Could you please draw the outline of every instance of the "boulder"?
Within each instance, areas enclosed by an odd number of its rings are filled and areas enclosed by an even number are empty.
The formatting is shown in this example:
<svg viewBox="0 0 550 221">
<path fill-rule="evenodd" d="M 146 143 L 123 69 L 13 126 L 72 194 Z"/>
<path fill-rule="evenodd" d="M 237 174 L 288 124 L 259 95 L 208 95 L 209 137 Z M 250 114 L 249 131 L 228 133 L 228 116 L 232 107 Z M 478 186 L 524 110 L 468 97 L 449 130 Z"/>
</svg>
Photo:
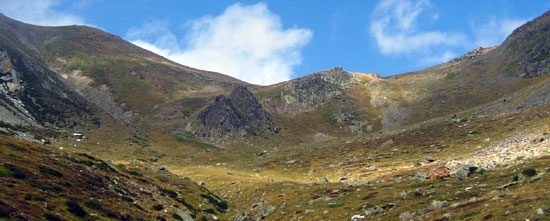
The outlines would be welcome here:
<svg viewBox="0 0 550 221">
<path fill-rule="evenodd" d="M 429 210 L 433 210 L 445 207 L 448 207 L 450 204 L 446 201 L 439 201 L 436 200 L 432 201 L 432 202 L 429 207 Z"/>
<path fill-rule="evenodd" d="M 323 178 L 322 178 L 315 182 L 315 184 L 321 185 L 328 184 L 329 182 L 329 180 L 325 177 Z"/>
<path fill-rule="evenodd" d="M 248 217 L 247 218 L 246 214 L 240 213 L 236 215 L 233 219 L 233 221 L 245 221 Z"/>
<path fill-rule="evenodd" d="M 250 217 L 251 219 L 249 220 L 259 220 L 263 219 L 275 211 L 276 208 L 272 206 L 268 206 L 268 207 L 262 209 L 255 215 Z"/>
<path fill-rule="evenodd" d="M 508 188 L 517 184 L 519 182 L 510 182 L 512 183 L 508 183 L 500 186 L 499 189 L 503 189 Z"/>
<path fill-rule="evenodd" d="M 471 175 L 472 171 L 471 167 L 472 168 L 474 168 L 474 166 L 468 165 L 464 165 L 460 167 L 456 170 L 456 175 L 458 179 L 464 179 Z"/>
<path fill-rule="evenodd" d="M 176 211 L 172 218 L 174 218 L 178 220 L 185 221 L 192 221 L 194 220 L 188 211 L 184 211 L 180 209 L 176 209 Z"/>
<path fill-rule="evenodd" d="M 368 215 L 366 216 L 377 214 L 383 211 L 384 210 L 383 208 L 379 206 L 375 206 L 375 207 L 365 210 L 365 215 Z"/>
<path fill-rule="evenodd" d="M 154 165 L 149 165 L 145 168 L 148 170 L 150 170 L 156 173 L 165 174 L 170 174 L 170 173 L 165 167 Z"/>
<path fill-rule="evenodd" d="M 256 156 L 254 157 L 260 157 L 265 156 L 268 152 L 264 150 L 259 153 L 254 155 Z"/>
<path fill-rule="evenodd" d="M 428 178 L 428 174 L 427 176 L 425 172 L 417 172 L 416 176 L 415 174 L 415 179 L 420 180 L 427 180 Z"/>
<path fill-rule="evenodd" d="M 290 160 L 286 161 L 286 164 L 295 164 L 299 162 L 299 160 Z"/>
<path fill-rule="evenodd" d="M 425 159 L 428 163 L 432 163 L 432 162 L 436 161 L 436 159 L 432 157 L 426 157 Z"/>
<path fill-rule="evenodd" d="M 378 170 L 376 166 L 372 165 L 366 169 L 370 171 L 374 171 Z"/>
<path fill-rule="evenodd" d="M 401 213 L 399 217 L 402 221 L 408 221 L 413 219 L 413 215 L 408 211 Z"/>
</svg>

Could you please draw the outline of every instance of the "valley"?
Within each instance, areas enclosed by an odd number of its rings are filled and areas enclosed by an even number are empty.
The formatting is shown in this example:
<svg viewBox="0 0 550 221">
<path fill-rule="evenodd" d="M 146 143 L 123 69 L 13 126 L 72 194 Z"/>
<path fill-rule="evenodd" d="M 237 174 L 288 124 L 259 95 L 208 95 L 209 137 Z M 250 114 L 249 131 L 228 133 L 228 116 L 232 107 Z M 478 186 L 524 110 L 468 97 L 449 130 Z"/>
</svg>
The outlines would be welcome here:
<svg viewBox="0 0 550 221">
<path fill-rule="evenodd" d="M 0 169 L 0 219 L 97 220 L 350 220 L 354 216 L 358 220 L 546 220 L 550 215 L 550 192 L 547 187 L 550 177 L 550 80 L 548 60 L 550 16 L 548 12 L 515 30 L 501 45 L 489 48 L 479 48 L 451 61 L 422 70 L 386 77 L 373 73 L 352 72 L 336 67 L 270 86 L 253 85 L 222 74 L 200 70 L 178 64 L 98 29 L 82 26 L 44 27 L 21 23 L 0 14 L 0 146 L 2 161 Z"/>
</svg>

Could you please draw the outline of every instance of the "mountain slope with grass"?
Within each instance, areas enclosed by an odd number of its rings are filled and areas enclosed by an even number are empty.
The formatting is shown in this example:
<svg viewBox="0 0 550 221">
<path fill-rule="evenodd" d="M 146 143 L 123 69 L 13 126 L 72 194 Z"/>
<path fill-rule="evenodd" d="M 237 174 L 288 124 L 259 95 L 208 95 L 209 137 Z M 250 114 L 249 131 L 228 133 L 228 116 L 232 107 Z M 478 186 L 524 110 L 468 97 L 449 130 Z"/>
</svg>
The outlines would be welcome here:
<svg viewBox="0 0 550 221">
<path fill-rule="evenodd" d="M 177 64 L 100 30 L 83 26 L 39 27 L 0 17 L 0 114 L 2 118 L 0 133 L 41 143 L 45 146 L 5 137 L 1 139 L 5 162 L 2 167 L 6 190 L 0 195 L 2 214 L 16 217 L 19 211 L 44 202 L 28 200 L 21 193 L 34 193 L 56 207 L 41 209 L 25 218 L 38 218 L 45 215 L 69 217 L 80 214 L 108 219 L 127 218 L 121 211 L 128 210 L 136 218 L 154 219 L 158 216 L 169 219 L 180 211 L 196 219 L 247 220 L 346 220 L 355 215 L 368 219 L 437 220 L 457 220 L 548 219 L 550 194 L 544 187 L 550 167 L 550 78 L 549 65 L 550 13 L 546 13 L 515 30 L 500 46 L 476 49 L 448 62 L 422 70 L 386 77 L 373 73 L 352 72 L 336 67 L 270 86 L 251 85 L 221 74 L 198 70 Z M 88 191 L 89 197 L 105 202 L 101 208 L 111 209 L 113 213 L 86 206 L 87 198 L 57 192 L 49 187 L 42 191 L 39 184 L 75 191 L 88 186 L 73 178 L 85 172 L 98 179 L 89 181 L 104 188 L 106 192 Z M 25 169 L 26 181 L 14 177 L 19 167 Z M 107 177 L 113 177 L 122 186 L 115 188 Z M 5 202 L 16 200 L 21 206 L 11 207 Z M 68 177 L 70 185 L 56 182 Z M 158 201 L 162 201 L 162 209 L 156 211 Z M 199 187 L 183 176 L 198 182 Z"/>
<path fill-rule="evenodd" d="M 0 219 L 9 218 L 24 220 L 73 220 L 77 219 L 116 220 L 148 219 L 155 220 L 167 220 L 172 219 L 187 220 L 198 219 L 204 217 L 208 219 L 225 212 L 229 205 L 215 195 L 186 178 L 174 175 L 164 169 L 155 171 L 155 165 L 115 165 L 97 158 L 85 153 L 72 153 L 30 142 L 18 140 L 0 135 L 0 162 Z"/>
<path fill-rule="evenodd" d="M 211 96 L 231 91 L 237 85 L 250 85 L 236 79 L 216 73 L 198 70 L 177 64 L 125 41 L 118 37 L 93 28 L 83 26 L 43 27 L 22 23 L 0 15 L 0 22 L 2 50 L 2 82 L 7 84 L 5 94 L 17 92 L 18 83 L 23 83 L 21 90 L 51 99 L 67 99 L 59 105 L 68 105 L 72 103 L 85 112 L 102 112 L 127 127 L 135 136 L 144 142 L 148 141 L 148 124 L 149 115 L 161 106 L 183 98 Z M 70 107 L 60 106 L 59 109 L 45 111 L 45 113 L 30 113 L 34 119 L 43 115 L 64 111 L 75 116 L 83 112 Z M 11 104 L 5 112 L 25 112 L 24 108 Z M 19 121 L 12 117 L 11 123 L 26 125 L 28 120 L 24 118 L 22 113 Z M 55 82 L 55 87 L 39 82 L 30 82 L 31 79 Z M 33 107 L 34 103 L 21 99 L 28 108 L 41 109 Z M 39 125 L 46 120 L 42 118 L 37 120 Z M 44 87 L 41 91 L 34 92 L 30 90 L 38 90 Z M 48 101 L 52 104 L 57 101 Z M 51 122 L 53 117 L 48 116 Z M 207 104 L 203 103 L 199 107 Z"/>
</svg>

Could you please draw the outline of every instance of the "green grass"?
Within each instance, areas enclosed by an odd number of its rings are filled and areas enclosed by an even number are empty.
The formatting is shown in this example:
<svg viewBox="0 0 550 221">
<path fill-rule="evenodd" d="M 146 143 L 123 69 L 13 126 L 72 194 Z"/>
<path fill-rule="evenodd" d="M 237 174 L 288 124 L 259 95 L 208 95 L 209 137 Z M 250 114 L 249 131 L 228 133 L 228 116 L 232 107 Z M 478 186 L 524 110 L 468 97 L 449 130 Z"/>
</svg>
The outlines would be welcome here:
<svg viewBox="0 0 550 221">
<path fill-rule="evenodd" d="M 463 220 L 477 215 L 481 213 L 477 212 L 473 211 L 475 212 L 470 212 L 463 215 L 458 218 L 462 220 Z"/>
<path fill-rule="evenodd" d="M 2 166 L 0 166 L 0 176 L 7 177 L 13 177 L 13 175 L 14 175 L 12 171 L 7 168 L 6 168 Z"/>
<path fill-rule="evenodd" d="M 41 165 L 39 165 L 38 168 L 42 173 L 47 174 L 58 177 L 63 177 L 63 174 L 60 172 L 54 169 Z"/>
<path fill-rule="evenodd" d="M 484 64 L 484 62 L 480 60 L 478 61 L 476 61 L 471 64 L 473 65 L 477 65 L 475 66 L 479 65 Z"/>
<path fill-rule="evenodd" d="M 25 172 L 11 164 L 7 163 L 5 163 L 4 162 L 3 167 L 9 170 L 13 173 L 12 176 L 17 179 L 24 179 L 28 176 L 27 175 Z"/>
<path fill-rule="evenodd" d="M 197 138 L 190 134 L 186 134 L 184 138 L 178 136 L 177 139 L 178 141 L 190 146 L 207 151 L 210 149 L 217 149 L 217 147 L 211 144 L 209 144 L 199 141 Z"/>
<path fill-rule="evenodd" d="M 259 99 L 276 99 L 280 98 L 282 92 L 284 87 L 287 84 L 283 84 L 268 88 L 263 88 L 256 91 L 254 91 L 254 95 Z"/>
<path fill-rule="evenodd" d="M 102 205 L 100 201 L 98 199 L 93 198 L 86 200 L 83 204 L 89 208 L 93 209 L 100 210 L 102 209 Z"/>
<path fill-rule="evenodd" d="M 445 76 L 445 79 L 449 80 L 454 79 L 458 76 L 457 75 L 455 72 L 452 72 L 448 74 Z"/>
</svg>

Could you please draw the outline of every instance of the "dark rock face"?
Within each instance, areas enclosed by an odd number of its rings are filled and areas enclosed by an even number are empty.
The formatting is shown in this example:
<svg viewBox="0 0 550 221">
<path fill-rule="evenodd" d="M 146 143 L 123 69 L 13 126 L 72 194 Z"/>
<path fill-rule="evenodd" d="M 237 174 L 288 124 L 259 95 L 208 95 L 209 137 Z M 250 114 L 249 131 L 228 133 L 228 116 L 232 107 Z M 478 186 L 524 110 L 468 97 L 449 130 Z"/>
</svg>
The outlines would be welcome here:
<svg viewBox="0 0 550 221">
<path fill-rule="evenodd" d="M 267 119 L 267 114 L 262 108 L 260 104 L 254 96 L 247 88 L 242 86 L 237 86 L 229 96 L 229 100 L 236 113 L 239 114 L 242 119 L 253 127 L 258 128 L 262 127 L 264 123 Z"/>
<path fill-rule="evenodd" d="M 78 96 L 64 85 L 55 73 L 27 55 L 0 41 L 0 120 L 13 125 L 26 126 L 41 126 L 52 129 L 65 128 L 73 126 L 84 119 L 91 119 L 93 116 L 87 103 L 82 101 L 82 97 Z"/>
<path fill-rule="evenodd" d="M 228 97 L 221 95 L 216 97 L 215 102 L 199 114 L 197 118 L 192 124 L 191 129 L 193 134 L 199 137 L 213 140 L 218 139 L 225 140 L 238 137 L 243 137 L 247 135 L 274 134 L 278 133 L 280 129 L 271 121 L 269 113 L 266 112 L 251 92 L 245 87 L 238 85 Z"/>
<path fill-rule="evenodd" d="M 0 49 L 0 119 L 4 122 L 16 125 L 33 125 L 35 119 L 26 110 L 23 104 L 19 100 L 15 94 L 16 91 L 22 90 L 21 82 L 16 71 L 12 69 L 10 58 L 5 50 Z"/>
</svg>

